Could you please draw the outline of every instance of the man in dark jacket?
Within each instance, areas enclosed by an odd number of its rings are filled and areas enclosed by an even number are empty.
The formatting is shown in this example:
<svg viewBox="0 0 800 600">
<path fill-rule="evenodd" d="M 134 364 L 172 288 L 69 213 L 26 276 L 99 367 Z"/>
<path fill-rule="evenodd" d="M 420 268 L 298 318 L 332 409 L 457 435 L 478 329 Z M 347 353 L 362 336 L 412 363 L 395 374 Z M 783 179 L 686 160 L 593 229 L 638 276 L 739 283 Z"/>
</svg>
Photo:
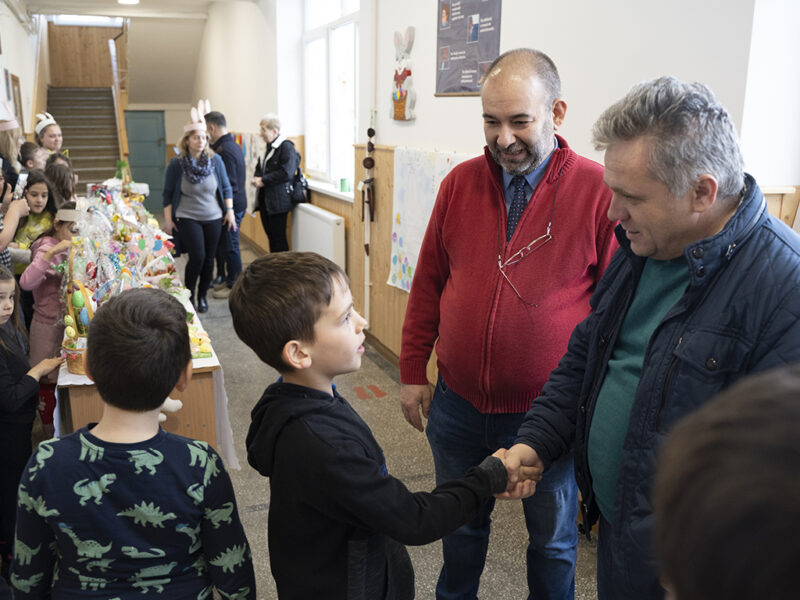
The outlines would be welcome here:
<svg viewBox="0 0 800 600">
<path fill-rule="evenodd" d="M 245 164 L 242 150 L 228 131 L 225 115 L 213 110 L 204 116 L 211 143 L 211 149 L 222 157 L 233 192 L 233 209 L 236 225 L 235 231 L 223 227 L 217 251 L 217 271 L 219 280 L 211 293 L 214 298 L 227 298 L 236 279 L 242 271 L 242 265 L 239 244 L 239 229 L 246 210 L 247 202 L 245 188 Z"/>
<path fill-rule="evenodd" d="M 573 331 L 568 349 L 531 408 L 506 459 L 511 483 L 521 476 L 520 466 L 546 467 L 575 447 L 576 478 L 582 493 L 582 510 L 587 531 L 599 519 L 598 568 L 598 598 L 619 600 L 664 598 L 652 550 L 652 487 L 655 459 L 661 443 L 676 422 L 744 375 L 800 360 L 800 238 L 779 220 L 768 214 L 765 199 L 753 178 L 745 173 L 733 121 L 708 87 L 664 77 L 635 86 L 626 97 L 605 111 L 593 128 L 595 145 L 605 152 L 605 181 L 614 193 L 607 217 L 620 221 L 616 233 L 621 245 L 590 300 L 594 312 Z"/>
</svg>

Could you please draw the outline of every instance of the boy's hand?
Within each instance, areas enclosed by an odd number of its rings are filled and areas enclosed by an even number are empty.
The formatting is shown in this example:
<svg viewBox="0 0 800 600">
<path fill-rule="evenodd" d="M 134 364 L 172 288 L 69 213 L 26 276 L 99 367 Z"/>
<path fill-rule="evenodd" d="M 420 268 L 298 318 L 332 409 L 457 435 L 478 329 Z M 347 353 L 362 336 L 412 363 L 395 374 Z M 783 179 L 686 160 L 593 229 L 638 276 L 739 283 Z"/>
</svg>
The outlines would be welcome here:
<svg viewBox="0 0 800 600">
<path fill-rule="evenodd" d="M 504 463 L 508 472 L 508 487 L 505 493 L 494 495 L 500 499 L 517 499 L 529 497 L 535 492 L 536 482 L 541 479 L 544 467 L 535 450 L 525 444 L 516 444 L 510 449 L 500 449 L 494 455 L 501 459 Z"/>
<path fill-rule="evenodd" d="M 427 419 L 429 413 L 432 396 L 431 390 L 429 385 L 415 385 L 403 384 L 401 387 L 400 398 L 402 411 L 407 422 L 421 432 L 425 430 L 424 429 L 420 415 L 420 406 L 422 410 L 422 415 Z"/>
</svg>

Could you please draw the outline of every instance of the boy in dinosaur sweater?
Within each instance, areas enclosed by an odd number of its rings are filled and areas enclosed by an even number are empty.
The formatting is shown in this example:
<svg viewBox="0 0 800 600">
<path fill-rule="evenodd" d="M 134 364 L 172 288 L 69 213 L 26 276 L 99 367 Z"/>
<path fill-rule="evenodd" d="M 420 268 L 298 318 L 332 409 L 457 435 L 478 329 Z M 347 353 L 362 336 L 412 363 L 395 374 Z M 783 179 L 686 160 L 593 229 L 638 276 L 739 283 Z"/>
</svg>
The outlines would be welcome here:
<svg viewBox="0 0 800 600">
<path fill-rule="evenodd" d="M 232 484 L 218 454 L 205 443 L 162 431 L 158 423 L 159 408 L 172 389 L 183 391 L 191 378 L 191 356 L 185 310 L 178 301 L 161 290 L 140 288 L 127 291 L 101 305 L 92 322 L 87 349 L 87 368 L 105 404 L 102 420 L 60 439 L 46 440 L 29 462 L 19 487 L 16 538 L 10 579 L 17 598 L 141 598 L 143 593 L 172 599 L 211 598 L 214 586 L 225 599 L 255 599 L 255 581 L 249 546 L 239 519 Z"/>
</svg>

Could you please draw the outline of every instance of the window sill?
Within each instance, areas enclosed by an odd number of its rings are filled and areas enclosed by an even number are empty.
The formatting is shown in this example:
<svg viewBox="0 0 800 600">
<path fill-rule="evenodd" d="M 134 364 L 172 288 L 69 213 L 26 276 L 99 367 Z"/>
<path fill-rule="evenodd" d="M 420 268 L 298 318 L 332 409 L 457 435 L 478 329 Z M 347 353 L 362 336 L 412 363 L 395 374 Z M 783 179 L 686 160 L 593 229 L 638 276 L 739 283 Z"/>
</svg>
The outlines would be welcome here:
<svg viewBox="0 0 800 600">
<path fill-rule="evenodd" d="M 354 192 L 342 192 L 335 188 L 333 184 L 319 180 L 308 179 L 309 189 L 315 192 L 336 198 L 350 203 L 354 203 Z"/>
</svg>

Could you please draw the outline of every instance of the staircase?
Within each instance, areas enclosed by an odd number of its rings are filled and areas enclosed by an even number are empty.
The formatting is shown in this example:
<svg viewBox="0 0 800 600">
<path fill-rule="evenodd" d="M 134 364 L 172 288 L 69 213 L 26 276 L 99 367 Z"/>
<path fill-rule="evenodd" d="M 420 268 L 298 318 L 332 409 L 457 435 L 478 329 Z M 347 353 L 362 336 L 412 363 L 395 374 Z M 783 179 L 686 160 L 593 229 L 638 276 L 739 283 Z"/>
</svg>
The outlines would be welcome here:
<svg viewBox="0 0 800 600">
<path fill-rule="evenodd" d="M 79 193 L 83 192 L 85 183 L 98 183 L 114 176 L 117 162 L 120 158 L 113 100 L 111 88 L 56 88 L 50 87 L 48 91 L 47 111 L 51 113 L 60 126 L 63 136 L 63 149 L 69 149 L 69 157 L 75 171 L 79 176 Z"/>
</svg>

